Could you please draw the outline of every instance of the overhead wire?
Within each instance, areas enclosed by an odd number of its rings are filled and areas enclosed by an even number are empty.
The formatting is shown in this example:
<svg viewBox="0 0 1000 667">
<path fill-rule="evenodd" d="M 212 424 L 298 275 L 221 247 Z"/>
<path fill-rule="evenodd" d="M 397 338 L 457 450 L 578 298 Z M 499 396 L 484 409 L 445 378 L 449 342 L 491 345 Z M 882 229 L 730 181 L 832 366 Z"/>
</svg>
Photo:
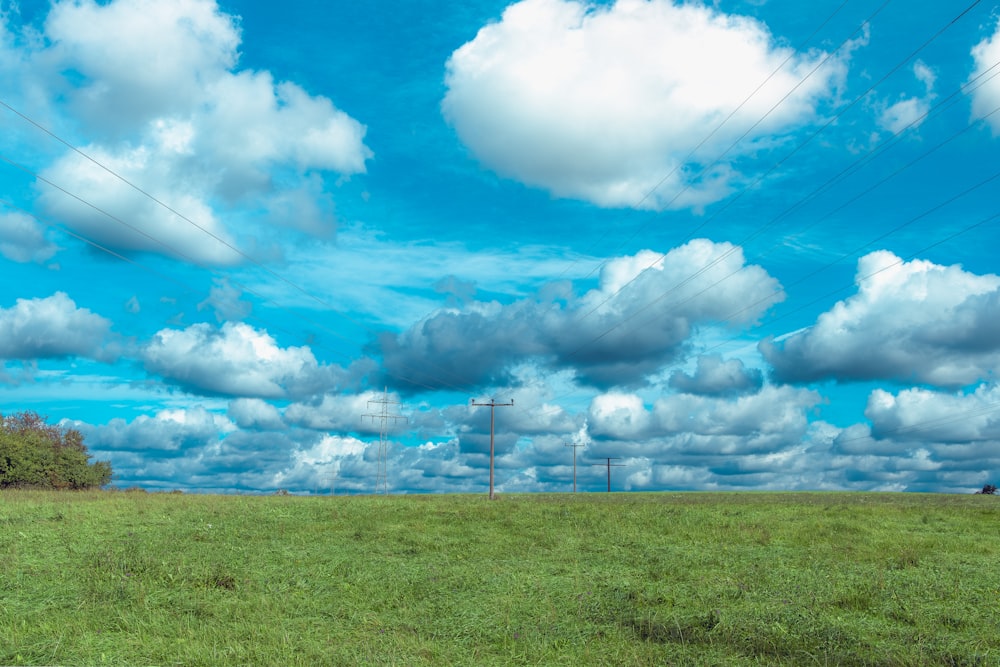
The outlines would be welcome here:
<svg viewBox="0 0 1000 667">
<path fill-rule="evenodd" d="M 723 206 L 698 227 L 698 230 L 716 218 L 736 201 L 762 182 L 788 160 L 810 143 L 825 130 L 911 60 L 973 9 L 982 0 L 974 0 L 973 2 L 898 63 L 824 123 L 766 171 L 758 176 L 745 188 L 733 198 L 729 199 Z M 659 302 L 666 295 L 679 289 L 741 249 L 749 241 L 759 236 L 776 223 L 775 218 L 758 227 L 727 251 L 721 254 L 669 289 L 647 305 Z M 602 306 L 606 304 L 635 282 L 645 273 L 661 263 L 666 257 L 668 253 L 660 253 L 634 276 L 577 319 L 582 320 L 596 312 Z M 597 341 L 612 331 L 608 330 L 592 340 Z M 586 347 L 585 343 L 573 352 L 577 353 Z M 646 307 L 640 307 L 636 312 L 640 312 Z"/>
<path fill-rule="evenodd" d="M 835 115 L 798 145 L 768 170 L 740 192 L 737 198 L 741 197 L 755 187 L 789 159 L 812 141 L 850 109 L 866 97 L 885 81 L 915 57 L 971 11 L 982 0 L 975 0 L 892 68 L 844 107 Z M 698 277 L 733 253 L 737 251 L 749 241 L 760 235 L 785 214 L 759 227 L 732 248 L 685 278 L 651 301 L 644 304 L 608 328 L 572 350 L 564 356 L 568 358 L 577 355 L 590 346 L 599 341 L 671 294 Z M 980 188 L 996 179 L 999 174 L 995 174 L 987 179 L 943 202 L 921 215 L 895 228 L 888 233 L 881 236 L 871 242 L 871 244 L 907 226 L 970 192 Z M 641 270 L 629 281 L 620 286 L 612 293 L 586 313 L 580 320 L 590 315 L 617 296 L 640 277 L 644 272 L 656 266 L 666 258 L 666 253 L 663 253 Z M 685 302 L 696 297 L 700 296 L 719 283 L 738 272 L 734 272 L 686 299 Z M 734 200 L 730 200 L 721 209 L 717 211 L 704 223 L 699 228 L 716 217 L 732 204 Z M 747 306 L 732 315 L 730 319 L 751 307 Z M 548 400 L 559 400 L 571 394 L 565 394 Z M 957 134 L 965 132 L 975 124 L 971 124 Z M 941 146 L 939 146 L 926 153 L 921 157 L 925 157 Z M 827 184 L 834 182 L 838 177 L 834 177 Z M 638 326 L 645 326 L 649 322 L 644 322 Z M 963 90 L 970 84 L 963 84 Z M 992 71 L 996 65 L 987 70 Z M 983 77 L 984 71 L 977 79 Z M 972 225 L 969 229 L 973 228 L 979 225 Z M 948 96 L 951 100 L 957 92 L 952 96 Z M 875 188 L 870 188 L 867 192 Z"/>
<path fill-rule="evenodd" d="M 181 218 L 246 259 L 269 275 L 277 278 L 344 319 L 375 336 L 376 332 L 361 322 L 347 315 L 337 307 L 269 268 L 202 226 L 192 221 L 116 172 L 110 169 L 5 102 L 0 99 L 0 105 L 12 111 L 61 143 L 67 146 L 155 203 Z M 90 209 L 147 239 L 170 254 L 195 266 L 207 268 L 196 258 L 116 215 L 61 186 L 30 168 L 0 153 L 0 160 L 40 181 Z M 291 311 L 244 284 L 231 280 L 232 284 L 263 301 L 277 306 L 301 319 L 309 320 L 304 315 Z M 398 373 L 387 370 L 385 374 L 415 387 L 431 389 L 436 387 Z M 358 342 L 324 325 L 319 326 L 336 337 L 353 344 Z M 436 378 L 438 386 L 460 391 L 461 387 L 443 378 Z M 100 247 L 97 243 L 81 237 L 89 245 Z M 219 275 L 215 270 L 209 269 L 214 274 Z"/>
<path fill-rule="evenodd" d="M 925 113 L 897 132 L 887 141 L 872 147 L 868 153 L 861 156 L 850 165 L 776 216 L 769 225 L 800 206 L 802 202 L 812 198 L 843 178 L 844 174 L 858 169 L 883 153 L 886 146 L 898 142 L 904 134 L 918 127 L 928 117 L 953 104 L 959 94 L 980 87 L 1000 74 L 1000 60 L 935 105 Z M 790 287 L 804 282 L 846 258 L 850 257 L 952 203 L 988 185 L 1000 177 L 1000 171 L 992 175 L 860 245 L 784 287 Z M 864 193 L 869 192 L 905 171 L 970 130 L 981 125 L 1000 111 L 998 108 L 973 119 L 964 127 L 895 170 Z M 610 334 L 616 329 L 633 319 L 704 272 L 704 268 L 675 285 L 652 301 L 646 303 L 594 338 L 573 350 L 578 351 Z M 725 317 L 722 321 L 732 321 L 744 313 L 774 299 L 782 293 L 782 289 L 743 306 Z M 910 258 L 985 224 L 999 216 L 990 216 L 916 252 Z M 742 271 L 742 266 L 673 305 L 682 305 L 698 297 Z M 771 323 L 789 316 L 851 287 L 847 285 L 828 293 L 778 317 L 770 319 Z M 707 352 L 728 344 L 732 340 L 719 343 L 701 352 Z M 640 323 L 636 328 L 647 326 L 659 316 Z M 860 197 L 855 197 L 849 203 L 855 202 Z"/>
<path fill-rule="evenodd" d="M 200 262 L 189 255 L 99 206 L 68 190 L 24 165 L 0 153 L 0 160 L 33 177 L 100 214 L 148 239 L 173 255 L 187 261 L 195 266 L 201 266 Z M 6 200 L 0 200 L 4 204 L 32 217 L 47 226 L 58 229 L 62 232 L 98 250 L 172 282 L 177 283 L 196 293 L 200 291 L 193 288 L 134 259 L 130 258 L 67 228 L 55 225 L 38 217 L 29 211 Z M 335 337 L 352 344 L 357 344 L 354 340 L 335 330 L 321 323 L 278 303 L 239 281 L 224 276 L 232 284 L 250 295 L 318 328 Z M 415 386 L 431 389 L 432 387 L 417 380 L 398 373 L 390 373 L 385 374 Z M 334 351 L 337 355 L 351 359 L 351 355 L 326 347 L 330 351 Z M 455 385 L 442 381 L 443 385 L 458 390 Z M 209 269 L 211 273 L 217 277 L 224 277 L 215 270 Z M 281 327 L 275 329 L 290 333 Z M 259 317 L 254 317 L 256 321 L 261 321 Z"/>
<path fill-rule="evenodd" d="M 176 284 L 188 293 L 205 295 L 204 290 L 197 288 L 132 257 L 127 256 L 95 241 L 64 226 L 41 217 L 7 199 L 0 198 L 0 204 L 28 216 L 47 227 L 66 235 L 116 259 L 125 262 L 162 280 Z M 227 276 L 222 276 L 234 286 L 246 293 L 284 312 L 291 317 L 298 319 L 336 337 L 351 343 L 355 342 L 339 332 L 329 328 L 324 324 L 301 313 L 293 310 L 278 303 L 249 287 Z M 267 326 L 270 330 L 276 330 L 297 338 L 300 334 L 257 315 L 250 314 L 245 319 Z M 321 349 L 348 360 L 355 360 L 352 355 L 321 342 L 313 341 L 309 346 Z M 419 382 L 411 378 L 396 375 L 395 378 L 420 386 Z"/>
<path fill-rule="evenodd" d="M 331 305 L 327 303 L 323 300 L 316 297 L 310 293 L 304 291 L 304 289 L 279 275 L 264 267 L 262 265 L 255 261 L 247 255 L 243 254 L 243 253 L 233 246 L 232 246 L 222 239 L 219 238 L 215 235 L 209 230 L 205 230 L 195 223 L 189 220 L 182 215 L 178 213 L 171 208 L 165 204 L 164 204 L 154 197 L 153 197 L 141 189 L 128 182 L 127 180 L 123 179 L 122 178 L 123 182 L 129 183 L 128 184 L 132 187 L 133 187 L 141 193 L 149 197 L 154 201 L 180 217 L 186 220 L 190 223 L 197 227 L 214 238 L 218 241 L 228 246 L 233 250 L 237 252 L 247 259 L 254 263 L 261 268 L 277 279 L 279 279 L 289 285 L 295 287 L 298 291 L 302 291 L 315 300 L 320 303 L 328 307 L 331 307 Z M 775 165 L 772 169 L 767 172 L 753 184 L 747 189 L 742 192 L 739 196 L 741 196 L 747 192 L 750 188 L 754 187 L 758 184 L 765 178 L 772 173 L 774 169 L 778 168 L 784 161 L 783 159 L 782 161 Z M 952 23 L 954 23 L 959 18 L 966 13 L 971 10 L 971 8 L 978 4 L 979 4 L 979 0 L 976 0 L 978 1 L 971 4 L 964 12 L 954 19 L 953 18 Z M 919 48 L 914 54 L 909 57 L 902 63 L 895 68 L 890 74 L 896 70 L 911 59 L 917 52 L 918 54 L 921 49 L 922 51 L 923 45 L 920 50 Z M 784 158 L 787 159 L 793 155 L 806 144 L 802 144 L 794 151 Z M 861 97 L 854 99 L 856 100 L 846 107 L 849 108 L 855 104 L 862 98 L 859 98 Z M 807 143 L 812 140 L 815 136 L 817 136 L 819 132 L 817 132 L 817 133 L 811 136 L 805 143 Z M 80 152 L 83 156 L 92 161 L 94 161 L 91 157 L 79 151 L 76 152 Z M 709 139 L 714 134 L 714 130 L 713 133 L 709 135 L 704 139 L 703 143 Z M 862 97 L 875 88 L 874 87 L 873 85 L 866 93 L 861 96 Z M 10 108 L 7 104 L 1 101 L 0 100 L 0 104 L 1 104 Z M 730 116 L 730 117 L 735 114 L 738 110 L 739 108 L 738 107 L 736 111 L 735 109 Z M 885 80 L 889 75 L 888 73 L 885 78 L 884 76 L 880 81 L 880 82 Z M 95 162 L 99 166 L 107 170 L 107 168 L 100 164 Z M 662 183 L 669 179 L 669 175 L 660 183 Z M 622 288 L 623 290 L 625 286 L 623 286 L 619 291 L 615 293 L 615 295 L 619 294 Z M 121 177 L 108 170 L 109 172 L 113 174 L 117 177 L 121 179 Z M 612 330 L 610 330 L 608 331 L 601 335 L 607 335 Z M 722 210 L 725 210 L 729 205 L 728 203 Z M 334 308 L 335 312 L 339 314 L 339 310 L 338 310 Z M 360 325 L 367 330 L 369 330 L 364 325 Z M 354 321 L 350 319 L 352 318 L 347 317 L 348 321 Z M 928 42 L 924 44 L 924 46 L 931 41 L 930 39 Z M 823 127 L 819 130 L 822 131 Z M 700 147 L 703 144 L 699 144 Z M 764 230 L 758 230 L 761 232 Z M 66 145 L 69 146 L 68 142 Z M 652 195 L 650 194 L 651 195 L 647 195 L 647 197 Z M 945 29 L 942 29 L 942 33 L 943 31 Z M 828 126 L 829 125 L 825 126 L 824 127 L 824 128 Z M 73 151 L 74 150 L 78 150 L 74 148 Z M 706 225 L 707 223 L 709 221 L 706 221 Z M 70 148 L 73 148 L 71 145 Z M 728 117 L 726 120 L 728 121 Z M 713 220 L 714 218 L 715 216 L 713 216 Z M 617 325 L 615 326 L 619 326 L 621 325 Z M 60 141 L 62 141 L 61 138 Z M 62 142 L 65 143 L 67 142 Z M 140 230 L 135 230 L 138 231 Z"/>
<path fill-rule="evenodd" d="M 638 209 L 659 190 L 696 155 L 699 150 L 707 143 L 755 97 L 791 60 L 795 55 L 806 47 L 843 9 L 852 0 L 845 0 L 816 27 L 813 32 L 788 53 L 784 60 L 717 124 L 660 180 L 632 205 L 632 209 Z M 758 125 L 762 122 L 782 103 L 789 97 L 791 91 L 765 113 L 761 118 L 724 152 L 703 169 L 695 179 L 717 163 Z M 879 9 L 862 22 L 857 29 L 830 54 L 835 53 L 880 12 L 892 0 L 885 0 Z M 584 253 L 603 245 L 603 241 L 611 234 L 611 227 Z M 648 227 L 648 222 L 639 227 L 630 237 L 615 247 L 620 248 Z M 830 58 L 824 58 L 820 66 L 815 68 L 795 86 L 794 90 L 814 74 Z M 583 277 L 588 277 L 604 266 L 607 262 L 600 262 Z M 673 202 L 691 187 L 686 185 L 667 205 Z M 567 267 L 558 275 L 564 275 L 571 267 Z"/>
<path fill-rule="evenodd" d="M 345 314 L 330 303 L 267 267 L 257 260 L 217 234 L 192 220 L 146 190 L 130 181 L 114 170 L 105 165 L 3 100 L 0 100 L 0 104 L 53 139 L 179 218 L 204 233 L 275 278 L 374 335 L 375 333 L 363 324 Z M 28 170 L 38 179 L 72 197 L 161 246 L 197 265 L 197 261 L 133 225 L 112 215 L 62 188 L 50 180 Z M 779 67 L 774 70 L 729 116 L 704 138 L 699 147 L 706 142 L 756 94 L 794 56 L 791 52 Z M 846 4 L 846 0 L 819 25 L 804 43 L 808 43 Z M 863 26 L 882 10 L 891 0 L 886 0 L 879 7 L 862 25 Z M 784 98 L 772 107 L 767 113 L 772 112 L 791 94 L 791 90 Z M 806 79 L 833 55 L 829 54 L 806 78 Z M 1 158 L 22 169 L 26 168 L 0 156 Z M 445 381 L 440 383 L 445 386 L 455 386 Z M 767 114 L 753 126 L 763 121 Z M 795 86 L 802 85 L 804 79 Z M 664 180 L 669 179 L 669 174 Z M 860 27 L 852 35 L 856 34 Z"/>
<path fill-rule="evenodd" d="M 804 282 L 814 277 L 843 260 L 853 256 L 922 219 L 988 185 L 1000 177 L 1000 170 L 917 215 L 885 231 L 844 253 L 786 286 L 793 286 Z M 894 172 L 871 188 L 865 191 L 865 194 L 927 157 L 962 134 L 1000 111 L 999 106 L 987 115 L 982 117 L 942 142 L 936 145 Z M 697 296 L 722 283 L 740 272 L 739 268 L 704 288 Z M 754 306 L 759 305 L 781 293 L 777 292 L 769 296 L 741 309 L 731 317 L 727 317 L 726 322 Z M 642 310 L 653 305 L 666 296 L 662 296 L 646 305 Z M 681 305 L 695 297 L 691 297 L 673 305 Z M 860 197 L 856 197 L 847 203 L 855 202 Z"/>
</svg>

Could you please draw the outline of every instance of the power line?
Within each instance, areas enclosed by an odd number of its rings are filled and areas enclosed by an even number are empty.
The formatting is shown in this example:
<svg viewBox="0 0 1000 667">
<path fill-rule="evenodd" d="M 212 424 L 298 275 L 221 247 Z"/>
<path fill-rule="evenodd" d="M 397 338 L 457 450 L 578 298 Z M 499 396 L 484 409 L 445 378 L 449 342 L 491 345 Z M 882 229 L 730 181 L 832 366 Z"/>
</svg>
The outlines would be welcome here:
<svg viewBox="0 0 1000 667">
<path fill-rule="evenodd" d="M 153 201 L 167 210 L 181 218 L 211 236 L 217 241 L 224 244 L 232 250 L 259 267 L 270 275 L 293 287 L 299 291 L 320 303 L 331 308 L 340 315 L 346 319 L 369 331 L 369 333 L 374 333 L 369 330 L 362 324 L 345 315 L 335 308 L 334 308 L 326 301 L 317 297 L 312 293 L 280 275 L 265 267 L 252 257 L 251 257 L 223 239 L 214 234 L 209 230 L 191 220 L 163 202 L 155 197 L 145 190 L 132 183 L 113 170 L 101 164 L 92 157 L 88 155 L 68 142 L 62 139 L 41 125 L 15 109 L 7 103 L 0 100 L 0 104 L 9 109 L 16 114 L 40 129 L 40 130 L 44 132 L 69 148 L 91 162 L 103 169 L 107 172 L 128 185 L 145 196 L 149 197 Z M 749 96 L 735 110 L 711 133 L 704 139 L 701 145 L 705 142 L 723 125 L 751 98 L 752 98 L 761 87 L 777 73 L 791 57 L 791 54 L 770 76 Z M 945 30 L 948 26 L 944 27 L 936 35 L 926 42 L 912 54 L 898 65 L 881 79 L 880 82 L 883 81 L 900 67 L 914 57 L 917 53 Z M 807 44 L 817 32 L 842 9 L 844 5 L 842 4 L 820 25 L 806 41 Z M 878 13 L 882 11 L 889 1 L 890 0 L 886 0 L 886 2 L 882 3 L 871 16 L 862 23 L 862 26 L 870 22 Z M 842 113 L 848 109 L 860 99 L 873 89 L 879 84 L 877 83 L 871 87 L 863 94 L 839 113 Z M 980 2 L 977 0 L 951 22 L 949 26 L 974 7 L 974 6 Z M 828 59 L 848 42 L 850 38 L 846 40 L 823 61 L 824 62 Z M 766 113 L 765 116 L 759 120 L 753 125 L 755 126 L 762 122 L 765 117 L 766 119 Z M 796 88 L 800 85 L 807 79 L 809 75 L 798 83 Z M 796 151 L 807 143 L 812 137 L 809 139 L 798 147 Z M 441 384 L 448 386 L 454 386 L 447 382 L 441 382 Z M 777 103 L 776 105 L 767 113 L 770 113 L 777 107 Z M 785 158 L 786 159 L 796 152 L 794 151 Z M 616 294 L 626 287 L 623 286 Z M 856 32 L 860 29 L 860 27 L 854 31 Z M 586 317 L 589 313 L 582 316 Z M 792 91 L 788 92 L 790 96 Z M 746 132 L 752 131 L 752 128 Z M 787 94 L 786 96 L 782 101 L 787 98 Z M 742 136 L 746 137 L 746 133 Z M 149 237 L 152 240 L 156 241 L 156 240 Z M 823 64 L 821 63 L 817 68 Z M 822 131 L 823 127 L 819 129 Z M 812 71 L 815 72 L 816 68 Z M 781 104 L 780 100 L 778 104 Z M 813 137 L 816 137 L 815 133 Z M 63 192 L 67 192 L 64 189 Z M 780 166 L 781 162 L 778 163 Z M 738 139 L 736 143 L 738 143 Z M 735 146 L 734 142 L 733 146 Z M 728 152 L 728 148 L 726 152 Z M 719 159 L 721 159 L 721 155 Z M 126 226 L 128 226 L 126 222 Z"/>
<path fill-rule="evenodd" d="M 57 135 L 1 99 L 0 106 L 6 108 L 48 135 L 156 204 L 209 236 L 272 277 L 376 338 L 380 334 L 358 320 L 349 316 L 333 304 L 266 266 L 261 262 L 205 227 L 200 225 L 140 187 Z M 31 176 L 98 213 L 144 237 L 171 254 L 196 266 L 202 267 L 202 263 L 190 255 L 59 185 L 28 167 L 0 154 L 0 160 Z M 387 376 L 402 380 L 417 387 L 432 388 L 426 384 L 386 371 Z M 439 375 L 434 378 L 443 386 L 453 389 L 460 389 L 456 384 Z M 433 365 L 435 373 L 445 373 L 454 379 L 454 375 L 439 366 Z M 350 340 L 341 334 L 334 334 L 345 340 Z M 260 296 L 244 286 L 244 290 Z"/>
<path fill-rule="evenodd" d="M 148 264 L 118 252 L 64 226 L 41 217 L 6 199 L 0 199 L 0 204 L 22 213 L 51 229 L 56 230 L 99 251 L 142 270 L 162 280 L 176 284 L 190 294 L 205 294 L 204 290 L 186 283 L 175 277 L 153 268 Z M 277 303 L 246 285 L 221 274 L 214 270 L 208 269 L 213 276 L 226 278 L 234 286 L 255 297 L 259 300 L 347 342 L 355 342 L 338 332 L 329 328 L 324 324 L 305 315 Z M 280 331 L 298 338 L 298 334 L 271 321 L 266 321 L 258 316 L 251 315 L 244 319 L 258 322 L 272 330 Z M 313 341 L 311 347 L 324 349 L 348 360 L 353 359 L 350 355 L 324 344 Z M 418 381 L 396 374 L 388 374 L 416 386 L 423 386 Z M 0 154 L 0 160 L 6 159 Z"/>
<path fill-rule="evenodd" d="M 809 144 L 847 112 L 883 83 L 973 9 L 982 0 L 974 0 L 971 4 L 940 29 L 870 86 L 841 109 L 804 140 L 796 145 L 793 149 L 724 204 L 703 222 L 686 235 L 689 240 L 696 232 L 708 224 L 768 177 L 781 166 Z M 630 280 L 621 285 L 617 290 L 578 319 L 582 320 L 594 313 L 603 305 L 619 294 L 647 271 L 659 263 L 666 257 L 667 253 L 661 253 Z M 760 234 L 774 223 L 773 220 L 759 227 L 742 242 L 695 273 L 680 283 L 681 286 L 696 277 L 734 252 L 747 240 Z"/>
<path fill-rule="evenodd" d="M 741 110 L 780 72 L 797 53 L 802 51 L 812 40 L 851 0 L 844 0 L 831 14 L 826 17 L 814 31 L 794 48 L 790 50 L 788 56 L 750 93 L 692 149 L 687 154 L 684 158 L 677 162 L 676 166 L 649 190 L 633 205 L 633 209 L 639 208 L 645 201 L 651 197 L 672 177 L 714 136 Z M 820 67 L 816 67 L 810 72 L 787 94 L 773 106 L 747 131 L 727 148 L 725 152 L 700 171 L 691 181 L 695 180 L 716 164 L 779 106 L 787 100 L 791 93 L 815 73 Z M 831 54 L 838 52 L 860 30 L 880 13 L 891 0 L 885 0 L 881 6 L 858 26 Z M 650 223 L 643 224 L 627 239 L 618 244 L 618 249 L 642 232 Z M 689 184 L 679 191 L 667 205 L 674 202 L 682 194 L 691 188 Z M 584 277 L 588 277 L 607 264 L 603 261 L 589 271 Z M 597 247 L 612 233 L 610 228 L 591 248 Z M 820 66 L 829 60 L 829 56 L 821 61 Z M 567 268 L 560 275 L 566 274 Z"/>
</svg>

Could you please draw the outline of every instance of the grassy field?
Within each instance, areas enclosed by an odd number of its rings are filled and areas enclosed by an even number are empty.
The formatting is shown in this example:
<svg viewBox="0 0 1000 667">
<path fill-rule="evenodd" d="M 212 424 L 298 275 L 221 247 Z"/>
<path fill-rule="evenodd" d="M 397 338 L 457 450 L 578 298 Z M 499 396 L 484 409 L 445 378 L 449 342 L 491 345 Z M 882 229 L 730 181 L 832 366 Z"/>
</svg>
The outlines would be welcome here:
<svg viewBox="0 0 1000 667">
<path fill-rule="evenodd" d="M 0 664 L 79 665 L 880 665 L 1000 666 L 1000 497 L 901 494 L 604 494 L 504 496 L 494 503 L 481 496 L 359 497 L 211 496 L 128 492 L 58 493 L 0 491 Z"/>
</svg>

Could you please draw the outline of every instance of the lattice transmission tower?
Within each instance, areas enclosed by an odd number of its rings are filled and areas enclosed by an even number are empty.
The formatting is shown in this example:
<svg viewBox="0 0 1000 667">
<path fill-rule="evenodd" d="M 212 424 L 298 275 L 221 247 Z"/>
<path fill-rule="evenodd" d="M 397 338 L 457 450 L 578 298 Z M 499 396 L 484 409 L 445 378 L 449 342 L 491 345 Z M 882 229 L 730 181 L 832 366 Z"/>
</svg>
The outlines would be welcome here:
<svg viewBox="0 0 1000 667">
<path fill-rule="evenodd" d="M 387 435 L 389 425 L 399 420 L 408 420 L 405 416 L 390 413 L 389 405 L 400 405 L 401 402 L 388 399 L 387 388 L 384 389 L 382 398 L 368 401 L 369 410 L 373 403 L 380 406 L 379 411 L 375 413 L 366 413 L 362 415 L 362 420 L 366 417 L 372 418 L 373 423 L 377 419 L 380 425 L 380 433 L 375 492 L 388 494 L 387 465 L 388 440 Z"/>
</svg>

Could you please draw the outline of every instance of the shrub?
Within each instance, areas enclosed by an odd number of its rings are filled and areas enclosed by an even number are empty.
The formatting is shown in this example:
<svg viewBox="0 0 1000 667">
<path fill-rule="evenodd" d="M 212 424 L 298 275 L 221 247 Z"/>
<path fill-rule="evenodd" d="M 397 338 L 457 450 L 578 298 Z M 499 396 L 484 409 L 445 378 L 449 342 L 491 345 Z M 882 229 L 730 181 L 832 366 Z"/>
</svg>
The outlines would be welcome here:
<svg viewBox="0 0 1000 667">
<path fill-rule="evenodd" d="M 62 428 L 48 424 L 43 417 L 34 412 L 28 411 L 9 415 L 0 415 L 0 487 L 28 487 L 58 489 L 80 489 L 101 487 L 110 483 L 112 475 L 110 463 L 106 461 L 90 462 L 90 456 L 83 442 L 83 436 L 78 430 Z"/>
</svg>

